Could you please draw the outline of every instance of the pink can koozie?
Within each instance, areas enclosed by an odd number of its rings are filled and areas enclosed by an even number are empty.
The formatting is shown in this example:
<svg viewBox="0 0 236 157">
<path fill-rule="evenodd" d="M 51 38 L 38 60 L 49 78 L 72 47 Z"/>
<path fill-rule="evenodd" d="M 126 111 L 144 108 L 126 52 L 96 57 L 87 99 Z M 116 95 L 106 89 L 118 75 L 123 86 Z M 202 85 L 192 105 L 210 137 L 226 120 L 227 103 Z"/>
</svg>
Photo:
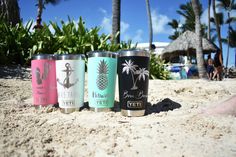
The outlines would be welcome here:
<svg viewBox="0 0 236 157">
<path fill-rule="evenodd" d="M 57 104 L 57 93 L 56 76 L 55 61 L 53 55 L 44 54 L 41 54 L 33 56 L 31 63 L 32 79 L 33 102 L 33 103 L 36 107 L 40 107 Z"/>
</svg>

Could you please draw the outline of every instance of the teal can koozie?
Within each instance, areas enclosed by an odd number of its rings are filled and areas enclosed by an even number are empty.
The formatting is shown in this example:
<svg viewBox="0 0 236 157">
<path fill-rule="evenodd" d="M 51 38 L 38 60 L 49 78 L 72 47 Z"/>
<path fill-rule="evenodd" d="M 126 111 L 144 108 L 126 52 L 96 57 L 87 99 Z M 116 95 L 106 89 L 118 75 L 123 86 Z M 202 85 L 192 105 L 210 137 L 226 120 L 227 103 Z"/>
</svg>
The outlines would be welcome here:
<svg viewBox="0 0 236 157">
<path fill-rule="evenodd" d="M 115 89 L 116 80 L 117 68 L 117 54 L 115 53 L 104 51 L 100 52 L 98 51 L 88 52 L 88 91 L 89 105 L 91 109 L 92 110 L 96 112 L 105 111 L 109 111 L 114 107 Z"/>
</svg>

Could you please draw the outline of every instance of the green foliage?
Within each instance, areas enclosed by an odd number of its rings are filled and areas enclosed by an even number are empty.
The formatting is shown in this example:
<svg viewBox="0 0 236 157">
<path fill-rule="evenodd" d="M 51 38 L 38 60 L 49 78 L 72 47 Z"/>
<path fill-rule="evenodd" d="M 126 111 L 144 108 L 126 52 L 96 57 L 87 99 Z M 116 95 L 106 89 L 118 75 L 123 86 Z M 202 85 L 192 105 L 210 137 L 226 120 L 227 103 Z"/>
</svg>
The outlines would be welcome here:
<svg viewBox="0 0 236 157">
<path fill-rule="evenodd" d="M 125 42 L 121 42 L 120 44 L 116 44 L 112 41 L 110 41 L 110 35 L 102 34 L 99 33 L 100 29 L 99 27 L 88 29 L 85 27 L 85 23 L 80 16 L 78 23 L 76 23 L 68 17 L 68 22 L 61 21 L 60 25 L 56 23 L 51 21 L 49 25 L 44 23 L 42 29 L 36 29 L 32 31 L 32 27 L 33 21 L 29 21 L 25 26 L 21 23 L 14 26 L 9 25 L 2 21 L 0 21 L 0 50 L 1 64 L 10 64 L 14 63 L 19 64 L 29 64 L 30 58 L 35 54 L 85 54 L 87 57 L 87 52 L 96 50 L 103 51 L 110 51 L 114 52 L 123 49 L 131 49 L 131 41 Z"/>
<path fill-rule="evenodd" d="M 181 31 L 179 27 L 179 25 L 180 25 L 178 21 L 174 19 L 173 18 L 171 22 L 168 22 L 168 24 L 173 30 L 174 28 L 174 34 L 169 36 L 168 38 L 172 40 L 174 40 L 178 38 L 181 33 Z"/>
<path fill-rule="evenodd" d="M 227 12 L 231 12 L 232 10 L 236 10 L 236 2 L 235 4 L 234 0 L 216 0 L 218 1 L 217 6 L 219 9 L 223 9 L 227 11 Z"/>
<path fill-rule="evenodd" d="M 40 54 L 85 54 L 87 57 L 87 52 L 96 50 L 103 51 L 109 51 L 116 52 L 120 50 L 131 49 L 135 49 L 137 44 L 133 46 L 131 44 L 131 39 L 127 42 L 122 41 L 120 44 L 116 44 L 112 41 L 110 41 L 110 35 L 103 34 L 99 34 L 100 28 L 97 27 L 89 29 L 86 28 L 82 18 L 80 18 L 78 23 L 76 23 L 69 18 L 68 22 L 61 21 L 61 26 L 54 22 L 52 22 L 48 25 L 44 23 L 42 29 L 31 30 L 33 21 L 29 21 L 25 26 L 21 23 L 17 24 L 15 27 L 7 24 L 0 20 L 0 52 L 1 64 L 14 64 L 29 65 L 30 60 L 33 54 Z M 150 65 L 150 79 L 169 79 L 169 73 L 164 67 L 164 61 L 160 57 L 156 57 L 155 54 L 151 54 Z"/>
<path fill-rule="evenodd" d="M 29 56 L 29 48 L 33 46 L 31 32 L 29 31 L 31 27 L 33 22 L 31 21 L 28 22 L 24 27 L 22 23 L 15 24 L 17 25 L 15 26 L 9 25 L 5 22 L 4 21 L 0 21 L 0 54 L 1 60 L 3 63 L 4 64 L 10 64 L 15 63 L 20 64 L 24 64 Z"/>
<path fill-rule="evenodd" d="M 172 40 L 173 40 L 177 39 L 180 35 L 182 33 L 175 31 L 172 36 L 171 34 L 168 38 Z"/>
<path fill-rule="evenodd" d="M 169 39 L 174 40 L 180 36 L 183 33 L 188 30 L 194 32 L 195 30 L 195 16 L 191 2 L 187 2 L 186 4 L 181 4 L 176 12 L 181 16 L 184 18 L 184 23 L 181 24 L 181 27 L 177 27 L 179 26 L 179 22 L 175 19 L 171 19 L 173 20 L 168 23 L 168 25 L 174 30 L 173 34 L 169 36 Z M 205 24 L 201 24 L 201 30 L 203 37 L 205 37 L 207 36 L 206 29 L 207 31 L 207 26 Z M 200 15 L 201 17 L 203 13 L 203 9 L 201 3 L 199 7 L 200 11 Z"/>
<path fill-rule="evenodd" d="M 162 60 L 160 56 L 157 56 L 153 53 L 151 53 L 150 58 L 150 79 L 159 79 L 166 80 L 170 79 L 170 73 L 167 69 L 166 71 L 164 63 L 166 61 Z"/>
<path fill-rule="evenodd" d="M 210 18 L 210 22 L 211 22 L 215 24 L 216 24 L 216 21 L 217 20 L 220 25 L 223 25 L 224 23 L 224 15 L 221 11 L 221 13 L 217 13 L 216 15 L 216 20 L 215 19 L 214 17 L 212 17 Z"/>
<path fill-rule="evenodd" d="M 230 30 L 229 36 L 229 40 L 230 42 L 229 43 L 231 47 L 236 48 L 236 30 L 231 27 Z"/>
<path fill-rule="evenodd" d="M 195 29 L 195 16 L 191 2 L 187 2 L 186 4 L 181 4 L 179 8 L 181 9 L 177 10 L 177 13 L 185 18 L 185 22 L 182 27 L 183 27 L 183 31 L 189 30 L 194 31 Z M 200 6 L 200 16 L 202 13 L 202 6 Z"/>
<path fill-rule="evenodd" d="M 42 29 L 33 30 L 35 31 L 32 34 L 32 39 L 33 45 L 30 49 L 30 53 L 29 60 L 32 56 L 32 55 L 41 53 L 44 54 L 50 54 L 55 52 L 59 49 L 59 45 L 58 44 L 57 39 L 51 32 L 48 26 L 44 23 Z"/>
<path fill-rule="evenodd" d="M 87 29 L 84 22 L 80 16 L 79 22 L 77 24 L 68 17 L 68 22 L 61 21 L 61 28 L 56 22 L 50 22 L 50 24 L 48 27 L 45 23 L 43 29 L 35 32 L 34 37 L 36 43 L 33 47 L 31 52 L 32 54 L 45 53 L 51 53 L 62 54 L 66 53 L 71 54 L 83 54 L 87 55 L 87 52 L 97 50 L 106 51 L 110 51 L 114 52 L 123 49 L 127 49 L 131 48 L 131 41 L 126 42 L 122 42 L 119 44 L 115 44 L 109 41 L 110 35 L 103 34 L 99 35 L 100 28 L 96 27 L 95 28 Z M 52 34 L 50 30 L 50 25 L 54 33 Z"/>
</svg>

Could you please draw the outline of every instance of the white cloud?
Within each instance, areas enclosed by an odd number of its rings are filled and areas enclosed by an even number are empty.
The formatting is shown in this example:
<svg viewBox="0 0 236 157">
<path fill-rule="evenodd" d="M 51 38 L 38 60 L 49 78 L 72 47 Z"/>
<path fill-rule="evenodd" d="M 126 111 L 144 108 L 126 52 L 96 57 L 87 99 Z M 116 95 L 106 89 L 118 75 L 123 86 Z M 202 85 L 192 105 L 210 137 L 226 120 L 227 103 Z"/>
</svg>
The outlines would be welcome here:
<svg viewBox="0 0 236 157">
<path fill-rule="evenodd" d="M 132 44 L 133 43 L 139 42 L 137 43 L 143 42 L 143 30 L 142 29 L 138 29 L 132 37 L 129 33 L 122 34 L 122 40 L 126 41 L 131 40 L 132 40 Z"/>
<path fill-rule="evenodd" d="M 201 23 L 204 24 L 208 25 L 208 8 L 206 8 L 203 12 L 202 16 L 201 17 Z M 214 17 L 213 12 L 213 8 L 211 3 L 210 13 L 210 17 Z M 222 12 L 222 10 L 221 10 L 217 7 L 216 8 L 216 13 Z M 220 2 L 216 1 L 216 7 L 217 5 L 217 4 Z"/>
<path fill-rule="evenodd" d="M 208 9 L 205 9 L 203 12 L 202 16 L 201 17 L 201 23 L 204 24 L 208 25 Z M 210 17 L 213 17 L 213 10 L 211 6 L 210 13 Z"/>
<path fill-rule="evenodd" d="M 156 10 L 152 10 L 151 13 L 152 18 L 153 32 L 154 34 L 161 33 L 166 34 L 170 34 L 170 31 L 168 27 L 167 26 L 168 22 L 171 21 L 166 15 L 161 14 L 157 13 L 157 11 Z"/>
<path fill-rule="evenodd" d="M 201 20 L 202 24 L 204 24 L 208 25 L 208 8 L 204 10 L 202 15 Z M 213 12 L 213 8 L 211 4 L 210 13 L 210 17 L 214 17 Z M 231 17 L 235 17 L 236 15 L 236 11 L 233 10 L 231 13 Z M 216 7 L 216 13 L 220 12 L 224 11 L 220 9 Z M 226 13 L 224 12 L 224 20 L 226 20 L 228 18 Z M 220 2 L 216 1 L 216 5 Z"/>
<path fill-rule="evenodd" d="M 180 16 L 179 18 L 179 22 L 182 26 L 184 24 L 186 19 L 184 18 L 186 17 Z"/>
<path fill-rule="evenodd" d="M 107 15 L 107 11 L 105 9 L 101 8 L 99 8 L 99 11 L 105 15 Z"/>
<path fill-rule="evenodd" d="M 121 33 L 125 33 L 128 29 L 130 25 L 127 23 L 123 21 L 121 21 L 121 31 L 120 29 Z"/>
<path fill-rule="evenodd" d="M 143 33 L 143 30 L 141 29 L 139 29 L 137 30 L 135 35 L 132 39 L 133 42 L 142 42 L 143 41 L 142 37 Z"/>
<path fill-rule="evenodd" d="M 104 16 L 101 24 L 101 26 L 105 33 L 111 34 L 112 29 L 112 25 L 111 18 L 105 17 Z"/>
<path fill-rule="evenodd" d="M 225 10 L 222 8 L 220 8 L 216 6 L 220 4 L 220 2 L 219 1 L 215 1 L 216 9 L 216 13 L 223 12 Z M 211 8 L 213 11 L 213 6 L 211 2 Z"/>
<path fill-rule="evenodd" d="M 126 33 L 124 34 L 122 34 L 123 39 L 122 37 L 122 39 L 125 41 L 127 41 L 133 38 L 129 35 L 131 34 Z"/>
<path fill-rule="evenodd" d="M 141 42 L 143 39 L 142 40 L 143 30 L 139 29 L 136 31 L 134 36 L 132 36 L 128 33 L 130 26 L 130 24 L 125 22 L 126 21 L 121 21 L 120 26 L 121 27 L 120 30 L 121 35 L 122 39 L 120 40 L 124 40 L 126 41 L 132 39 L 133 42 Z M 107 11 L 101 8 L 99 9 L 103 14 L 104 12 L 104 16 L 102 20 L 101 25 L 102 29 L 104 32 L 105 33 L 111 34 L 112 30 L 112 16 L 109 16 L 107 13 Z"/>
<path fill-rule="evenodd" d="M 231 17 L 236 17 L 236 11 L 234 9 L 231 13 Z"/>
<path fill-rule="evenodd" d="M 107 33 L 111 34 L 112 30 L 112 17 L 107 15 L 107 11 L 101 8 L 99 10 L 103 13 L 105 14 L 102 20 L 101 25 L 101 26 L 105 33 Z M 121 34 L 122 34 L 126 33 L 130 26 L 129 24 L 123 21 L 121 21 L 120 26 L 120 30 Z"/>
<path fill-rule="evenodd" d="M 208 22 L 208 9 L 204 10 L 204 11 L 201 17 L 201 22 L 202 24 L 206 24 L 207 26 Z M 212 14 L 211 15 L 212 17 Z"/>
</svg>

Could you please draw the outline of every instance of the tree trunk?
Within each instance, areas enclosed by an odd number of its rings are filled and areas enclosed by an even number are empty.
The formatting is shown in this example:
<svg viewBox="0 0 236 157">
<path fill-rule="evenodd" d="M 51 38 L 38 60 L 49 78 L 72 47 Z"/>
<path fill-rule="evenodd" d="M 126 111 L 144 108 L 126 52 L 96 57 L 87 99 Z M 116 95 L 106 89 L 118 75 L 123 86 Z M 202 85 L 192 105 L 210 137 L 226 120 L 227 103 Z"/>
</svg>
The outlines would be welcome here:
<svg viewBox="0 0 236 157">
<path fill-rule="evenodd" d="M 227 52 L 226 65 L 226 70 L 228 67 L 229 53 L 230 40 L 230 36 L 229 38 L 230 34 L 230 23 L 229 21 L 228 28 L 228 43 Z M 230 19 L 230 12 L 228 12 L 228 19 Z"/>
<path fill-rule="evenodd" d="M 146 0 L 146 7 L 148 19 L 149 31 L 149 50 L 152 50 L 152 46 L 153 36 L 152 21 L 151 15 L 150 6 L 149 0 Z"/>
<path fill-rule="evenodd" d="M 216 7 L 215 2 L 215 0 L 213 0 L 213 5 L 212 3 L 214 16 L 216 28 L 218 39 L 220 51 L 220 57 L 221 55 L 220 59 L 221 57 L 220 61 L 223 66 L 223 60 L 222 49 L 221 34 L 219 22 L 217 17 L 216 10 L 215 5 Z"/>
<path fill-rule="evenodd" d="M 42 23 L 41 25 L 42 18 L 43 6 L 44 8 L 43 0 L 38 0 L 38 2 L 37 7 L 38 5 L 37 13 L 38 11 L 37 16 L 37 20 L 36 18 L 37 21 L 35 26 L 34 27 L 35 30 L 39 30 L 43 28 Z"/>
<path fill-rule="evenodd" d="M 120 8 L 121 0 L 112 0 L 112 40 L 117 44 L 121 43 L 120 42 Z M 119 33 L 117 36 L 118 31 Z"/>
<path fill-rule="evenodd" d="M 196 51 L 197 64 L 199 75 L 200 78 L 204 78 L 206 73 L 206 71 L 204 65 L 203 53 L 202 40 L 201 28 L 200 17 L 200 11 L 199 6 L 200 8 L 200 4 L 199 0 L 191 0 L 195 16 L 195 32 L 197 36 Z"/>
<path fill-rule="evenodd" d="M 211 40 L 211 35 L 210 30 L 211 32 L 210 18 L 211 15 L 210 15 L 211 1 L 212 0 L 208 0 L 208 35 L 207 33 L 208 37 L 208 40 Z"/>
<path fill-rule="evenodd" d="M 38 13 L 37 18 L 43 19 L 42 18 L 43 4 L 43 0 L 38 0 L 38 11 L 37 9 Z"/>
<path fill-rule="evenodd" d="M 235 64 L 234 64 L 236 68 L 236 47 L 235 49 Z"/>
<path fill-rule="evenodd" d="M 17 0 L 0 0 L 0 14 L 1 18 L 2 18 L 7 21 L 6 22 L 15 26 L 16 24 L 20 22 L 20 16 L 18 2 Z"/>
</svg>

